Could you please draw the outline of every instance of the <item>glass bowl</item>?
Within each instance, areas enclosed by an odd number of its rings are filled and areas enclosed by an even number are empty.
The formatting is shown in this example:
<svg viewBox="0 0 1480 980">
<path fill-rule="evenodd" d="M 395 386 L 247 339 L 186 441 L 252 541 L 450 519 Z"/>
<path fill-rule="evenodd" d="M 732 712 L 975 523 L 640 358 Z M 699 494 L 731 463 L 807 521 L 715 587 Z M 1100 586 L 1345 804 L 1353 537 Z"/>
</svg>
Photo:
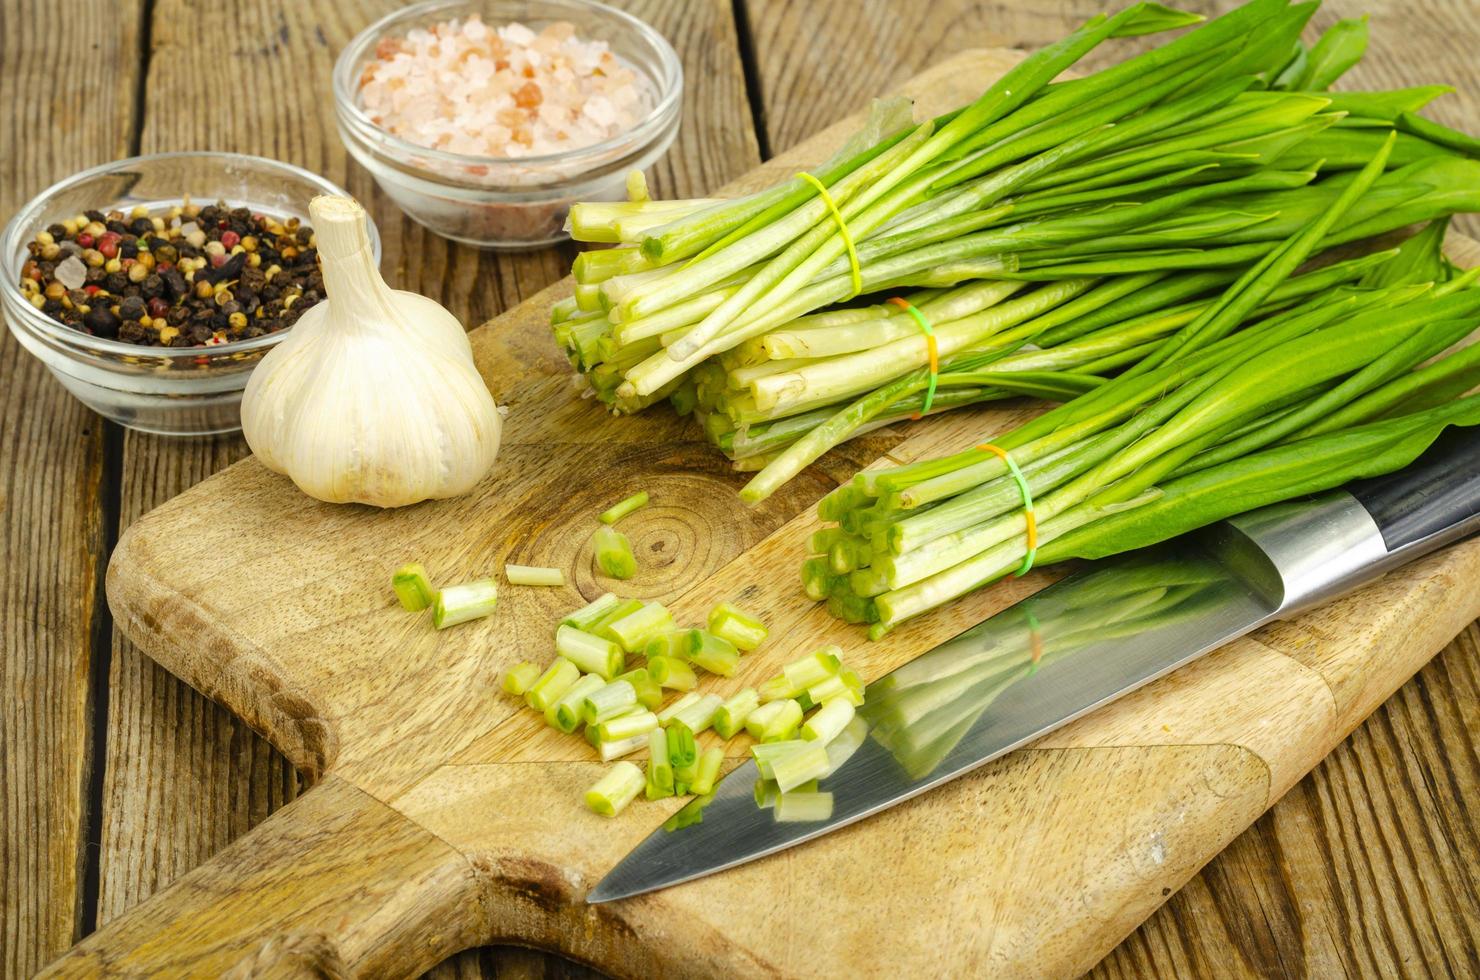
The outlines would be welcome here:
<svg viewBox="0 0 1480 980">
<path fill-rule="evenodd" d="M 570 205 L 577 201 L 623 199 L 627 171 L 647 168 L 666 152 L 678 129 L 682 98 L 682 68 L 672 46 L 650 26 L 625 13 L 588 0 L 435 0 L 401 9 L 366 28 L 341 53 L 334 68 L 333 87 L 339 131 L 350 154 L 370 172 L 382 190 L 414 220 L 441 236 L 482 248 L 527 249 L 566 239 L 563 227 Z M 491 27 L 517 21 L 537 31 L 550 23 L 567 20 L 585 40 L 607 40 L 613 55 L 650 82 L 654 102 L 647 116 L 627 131 L 599 143 L 562 153 L 511 158 L 463 155 L 420 146 L 400 138 L 372 122 L 358 104 L 358 81 L 382 39 L 476 13 Z"/>
<path fill-rule="evenodd" d="M 0 308 L 10 329 L 22 346 L 41 360 L 66 389 L 99 414 L 132 429 L 166 435 L 198 435 L 238 431 L 240 398 L 253 366 L 292 329 L 209 347 L 167 348 L 143 346 L 93 336 L 54 321 L 26 301 L 18 286 L 29 243 L 51 224 L 87 210 L 128 210 L 141 204 L 154 214 L 180 202 L 185 195 L 201 205 L 222 201 L 276 217 L 307 217 L 309 200 L 318 195 L 346 193 L 331 182 L 295 166 L 253 156 L 207 152 L 179 152 L 136 157 L 88 169 L 50 187 L 26 204 L 0 233 Z M 380 239 L 372 222 L 369 231 L 377 263 L 380 256 Z"/>
</svg>

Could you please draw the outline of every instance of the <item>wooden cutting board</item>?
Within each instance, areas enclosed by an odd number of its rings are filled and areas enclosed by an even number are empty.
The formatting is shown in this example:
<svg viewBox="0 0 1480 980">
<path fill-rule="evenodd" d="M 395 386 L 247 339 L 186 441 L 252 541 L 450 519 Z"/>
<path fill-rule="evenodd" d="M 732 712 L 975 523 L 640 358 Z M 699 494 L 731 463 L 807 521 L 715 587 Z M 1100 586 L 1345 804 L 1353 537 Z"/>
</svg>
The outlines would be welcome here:
<svg viewBox="0 0 1480 980">
<path fill-rule="evenodd" d="M 558 735 L 496 688 L 497 673 L 520 659 L 548 660 L 555 619 L 605 589 L 666 602 L 685 621 L 725 598 L 764 612 L 777 639 L 746 658 L 738 682 L 753 683 L 820 642 L 838 642 L 870 680 L 1051 580 L 1045 572 L 1001 584 L 871 643 L 803 598 L 796 575 L 816 499 L 859 466 L 884 456 L 900 462 L 972 443 L 1024 416 L 1026 407 L 966 412 L 880 432 L 832 454 L 755 511 L 734 496 L 744 479 L 667 409 L 615 420 L 578 396 L 545 325 L 549 304 L 569 292 L 563 282 L 471 334 L 481 371 L 510 416 L 495 472 L 470 497 L 387 512 L 317 504 L 248 458 L 132 524 L 107 573 L 110 604 L 120 628 L 169 670 L 244 717 L 318 784 L 207 863 L 83 942 L 49 969 L 58 974 L 415 974 L 461 948 L 492 941 L 542 946 L 623 976 L 1068 975 L 1088 968 L 1257 817 L 1480 611 L 1480 540 L 1450 549 L 1324 609 L 1247 637 L 1023 750 L 878 817 L 740 869 L 632 900 L 588 908 L 582 896 L 679 803 L 637 803 L 616 821 L 585 812 L 580 794 L 603 770 L 582 739 Z M 505 588 L 496 616 L 440 633 L 397 607 L 387 585 L 391 569 L 415 558 L 444 583 L 496 572 L 506 562 L 562 566 L 573 584 L 561 589 Z M 906 85 L 928 115 L 967 101 L 1019 55 L 981 50 L 954 57 Z M 625 587 L 593 576 L 589 540 L 599 510 L 641 488 L 654 504 L 622 522 L 639 555 L 640 575 Z M 845 121 L 726 189 L 745 192 L 825 158 L 857 123 Z M 1480 247 L 1458 241 L 1456 259 L 1480 262 Z"/>
</svg>

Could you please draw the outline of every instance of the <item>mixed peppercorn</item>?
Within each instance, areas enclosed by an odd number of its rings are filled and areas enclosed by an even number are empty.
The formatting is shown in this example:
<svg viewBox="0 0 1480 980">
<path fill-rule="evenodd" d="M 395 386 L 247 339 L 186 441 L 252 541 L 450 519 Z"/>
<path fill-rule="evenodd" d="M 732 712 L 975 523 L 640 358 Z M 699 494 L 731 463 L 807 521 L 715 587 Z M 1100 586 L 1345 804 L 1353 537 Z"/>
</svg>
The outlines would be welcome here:
<svg viewBox="0 0 1480 980">
<path fill-rule="evenodd" d="M 160 216 L 140 206 L 129 212 L 93 210 L 51 225 L 28 245 L 30 257 L 22 269 L 21 291 L 34 306 L 52 319 L 85 333 L 144 346 L 175 347 L 209 346 L 257 337 L 289 327 L 325 295 L 312 229 L 295 218 L 280 220 L 220 202 L 202 207 L 187 200 Z"/>
</svg>

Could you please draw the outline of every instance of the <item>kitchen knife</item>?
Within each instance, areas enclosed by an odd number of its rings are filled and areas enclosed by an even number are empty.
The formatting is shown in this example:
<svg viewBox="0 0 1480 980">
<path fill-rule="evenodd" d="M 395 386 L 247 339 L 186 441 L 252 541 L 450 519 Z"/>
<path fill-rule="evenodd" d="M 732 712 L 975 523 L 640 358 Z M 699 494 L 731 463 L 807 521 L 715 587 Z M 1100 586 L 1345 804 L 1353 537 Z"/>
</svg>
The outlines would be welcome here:
<svg viewBox="0 0 1480 980">
<path fill-rule="evenodd" d="M 980 623 L 869 685 L 854 728 L 839 738 L 858 747 L 820 783 L 803 820 L 757 801 L 767 794 L 752 760 L 726 775 L 710 798 L 694 800 L 634 849 L 586 897 L 591 904 L 624 898 L 689 880 L 764 856 L 869 816 L 980 766 L 1262 625 L 1331 599 L 1480 529 L 1480 432 L 1479 428 L 1451 429 L 1405 470 L 1311 498 L 1262 508 L 1152 548 L 1099 561 Z"/>
</svg>

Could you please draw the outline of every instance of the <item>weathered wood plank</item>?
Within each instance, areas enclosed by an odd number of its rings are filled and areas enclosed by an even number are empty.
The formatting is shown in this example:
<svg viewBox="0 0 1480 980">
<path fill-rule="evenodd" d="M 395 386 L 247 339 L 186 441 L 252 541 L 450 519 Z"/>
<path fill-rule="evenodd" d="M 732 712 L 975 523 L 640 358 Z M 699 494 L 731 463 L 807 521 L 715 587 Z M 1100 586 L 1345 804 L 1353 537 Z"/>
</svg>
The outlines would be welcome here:
<svg viewBox="0 0 1480 980">
<path fill-rule="evenodd" d="M 1476 720 L 1474 627 L 1405 687 L 1329 758 L 1099 965 L 1096 976 L 1330 975 L 1344 968 L 1348 974 L 1391 975 L 1427 968 L 1435 974 L 1471 975 L 1480 913 L 1475 821 L 1459 800 L 1475 792 Z M 964 48 L 998 44 L 1033 49 L 1058 38 L 1086 17 L 1114 5 L 1087 0 L 1057 2 L 796 4 L 782 0 L 744 0 L 754 44 L 764 126 L 771 147 L 778 153 L 945 56 Z M 1429 116 L 1473 131 L 1480 120 L 1480 67 L 1472 57 L 1473 35 L 1457 28 L 1466 5 L 1443 1 L 1397 7 L 1354 0 L 1327 0 L 1315 21 L 1316 28 L 1370 11 L 1373 42 L 1364 61 L 1346 77 L 1347 88 L 1380 88 L 1443 82 L 1459 89 L 1434 103 Z M 1233 0 L 1176 4 L 1210 14 L 1236 6 Z M 1125 48 L 1108 45 L 1085 62 L 1095 68 L 1117 58 Z M 1469 679 L 1470 683 L 1435 683 L 1435 675 Z M 1474 217 L 1455 222 L 1464 231 L 1480 227 Z"/>
<path fill-rule="evenodd" d="M 259 154 L 297 163 L 339 182 L 368 203 L 386 245 L 382 267 L 393 284 L 434 296 L 471 327 L 522 300 L 568 272 L 571 249 L 559 248 L 517 255 L 483 252 L 445 242 L 405 218 L 347 158 L 335 132 L 328 78 L 335 55 L 358 30 L 396 5 L 388 0 L 291 5 L 269 0 L 213 8 L 163 0 L 155 6 L 150 88 L 146 94 L 143 140 L 145 151 L 196 145 Z M 294 778 L 285 760 L 239 721 L 158 667 L 119 634 L 114 637 L 100 921 L 107 921 L 200 863 L 293 796 Z M 729 5 L 719 0 L 679 7 L 652 0 L 630 0 L 619 5 L 663 30 L 683 57 L 688 80 L 684 124 L 672 150 L 649 174 L 657 194 L 697 196 L 758 163 Z M 125 442 L 122 525 L 246 453 L 239 437 L 184 443 L 129 433 Z M 471 951 L 442 969 L 458 976 L 565 966 L 543 954 Z M 246 78 L 261 97 L 221 102 L 198 85 L 201 76 Z"/>
<path fill-rule="evenodd" d="M 0 339 L 0 553 L 0 684 L 5 692 L 0 724 L 0 975 L 27 976 L 74 942 L 84 920 L 83 887 L 86 866 L 87 790 L 94 762 L 88 726 L 94 712 L 91 637 L 100 608 L 98 585 L 105 540 L 102 516 L 105 446 L 105 425 L 66 393 L 6 331 Z M 0 216 L 6 218 L 34 194 L 71 172 L 126 155 L 133 132 L 132 90 L 141 7 L 135 0 L 80 0 L 59 17 L 50 5 L 4 0 L 0 8 L 0 185 Z"/>
</svg>

